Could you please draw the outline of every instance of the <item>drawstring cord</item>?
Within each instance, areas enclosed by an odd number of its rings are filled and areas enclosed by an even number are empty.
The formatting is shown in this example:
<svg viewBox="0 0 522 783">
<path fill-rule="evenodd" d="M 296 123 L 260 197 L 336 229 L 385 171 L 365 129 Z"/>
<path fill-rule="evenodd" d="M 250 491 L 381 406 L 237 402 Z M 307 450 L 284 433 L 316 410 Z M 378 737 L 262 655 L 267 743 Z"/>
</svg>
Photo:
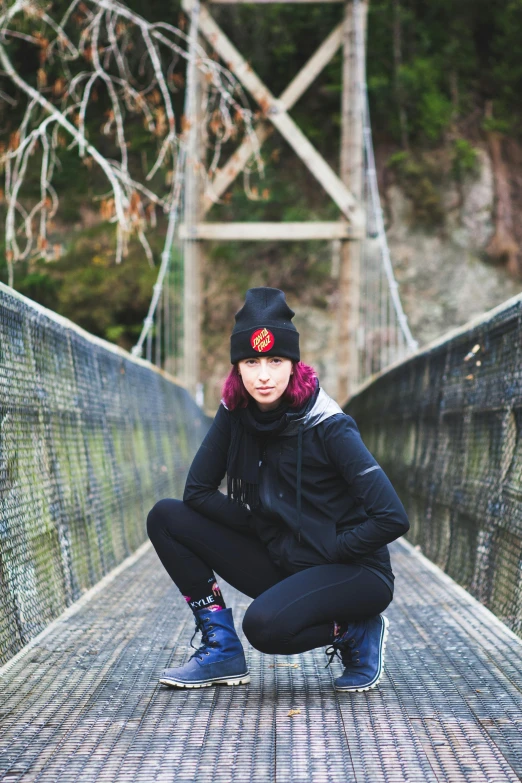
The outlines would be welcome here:
<svg viewBox="0 0 522 783">
<path fill-rule="evenodd" d="M 297 464 L 297 496 L 296 500 L 297 512 L 298 536 L 298 542 L 301 542 L 301 482 L 302 460 L 302 439 L 304 428 L 304 424 L 301 424 L 298 429 Z"/>
</svg>

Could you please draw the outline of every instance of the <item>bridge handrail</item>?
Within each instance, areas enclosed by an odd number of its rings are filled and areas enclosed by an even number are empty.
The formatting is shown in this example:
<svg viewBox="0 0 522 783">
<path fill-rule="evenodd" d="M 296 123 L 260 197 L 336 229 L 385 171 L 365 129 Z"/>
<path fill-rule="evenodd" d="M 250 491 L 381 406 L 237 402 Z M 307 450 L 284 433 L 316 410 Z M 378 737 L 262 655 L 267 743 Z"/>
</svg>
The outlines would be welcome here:
<svg viewBox="0 0 522 783">
<path fill-rule="evenodd" d="M 207 418 L 180 383 L 164 371 L 94 335 L 0 283 L 0 663 L 5 662 L 73 602 L 146 541 L 146 516 L 153 503 L 163 497 L 180 495 L 190 461 L 208 425 Z"/>
</svg>

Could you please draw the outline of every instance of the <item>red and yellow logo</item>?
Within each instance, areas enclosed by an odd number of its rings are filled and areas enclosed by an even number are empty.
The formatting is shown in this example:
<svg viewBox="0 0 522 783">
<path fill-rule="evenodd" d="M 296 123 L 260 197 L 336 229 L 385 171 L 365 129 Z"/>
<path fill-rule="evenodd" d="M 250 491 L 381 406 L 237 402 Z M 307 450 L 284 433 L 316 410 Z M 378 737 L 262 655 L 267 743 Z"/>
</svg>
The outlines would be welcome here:
<svg viewBox="0 0 522 783">
<path fill-rule="evenodd" d="M 275 342 L 273 334 L 267 329 L 263 328 L 255 331 L 252 335 L 250 341 L 253 349 L 259 352 L 265 352 L 271 349 Z"/>
</svg>

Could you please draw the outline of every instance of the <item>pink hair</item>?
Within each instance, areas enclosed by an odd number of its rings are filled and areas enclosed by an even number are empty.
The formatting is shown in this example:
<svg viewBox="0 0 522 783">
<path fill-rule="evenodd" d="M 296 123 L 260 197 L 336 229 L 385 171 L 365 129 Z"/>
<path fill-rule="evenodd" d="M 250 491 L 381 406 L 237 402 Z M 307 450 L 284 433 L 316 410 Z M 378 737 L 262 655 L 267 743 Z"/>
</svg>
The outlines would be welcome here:
<svg viewBox="0 0 522 783">
<path fill-rule="evenodd" d="M 283 395 L 283 399 L 289 403 L 291 407 L 298 408 L 312 395 L 316 387 L 316 372 L 314 368 L 301 362 L 293 363 L 293 372 L 288 385 Z M 237 364 L 234 364 L 223 384 L 222 397 L 227 409 L 232 410 L 238 407 L 246 407 L 251 397 L 246 390 L 239 374 Z"/>
</svg>

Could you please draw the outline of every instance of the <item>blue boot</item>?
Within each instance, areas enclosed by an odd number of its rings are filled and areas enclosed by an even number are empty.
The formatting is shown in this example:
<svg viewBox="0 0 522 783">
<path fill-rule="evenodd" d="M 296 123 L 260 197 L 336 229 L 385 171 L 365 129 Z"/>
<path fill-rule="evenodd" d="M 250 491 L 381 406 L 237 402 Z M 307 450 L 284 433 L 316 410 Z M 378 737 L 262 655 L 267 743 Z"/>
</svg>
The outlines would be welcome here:
<svg viewBox="0 0 522 783">
<path fill-rule="evenodd" d="M 195 633 L 199 630 L 202 635 L 202 644 L 183 667 L 165 669 L 160 678 L 159 682 L 166 685 L 187 688 L 207 687 L 216 684 L 236 685 L 249 683 L 250 679 L 241 643 L 235 631 L 231 608 L 214 611 L 206 609 L 195 612 L 196 628 Z"/>
<path fill-rule="evenodd" d="M 365 691 L 377 686 L 382 674 L 384 663 L 384 654 L 388 632 L 389 621 L 384 615 L 377 615 L 365 620 L 349 623 L 345 631 L 334 639 L 331 647 L 327 648 L 326 653 L 330 659 L 326 666 L 330 665 L 335 656 L 340 657 L 345 669 L 342 675 L 334 681 L 335 690 L 343 692 Z"/>
</svg>

